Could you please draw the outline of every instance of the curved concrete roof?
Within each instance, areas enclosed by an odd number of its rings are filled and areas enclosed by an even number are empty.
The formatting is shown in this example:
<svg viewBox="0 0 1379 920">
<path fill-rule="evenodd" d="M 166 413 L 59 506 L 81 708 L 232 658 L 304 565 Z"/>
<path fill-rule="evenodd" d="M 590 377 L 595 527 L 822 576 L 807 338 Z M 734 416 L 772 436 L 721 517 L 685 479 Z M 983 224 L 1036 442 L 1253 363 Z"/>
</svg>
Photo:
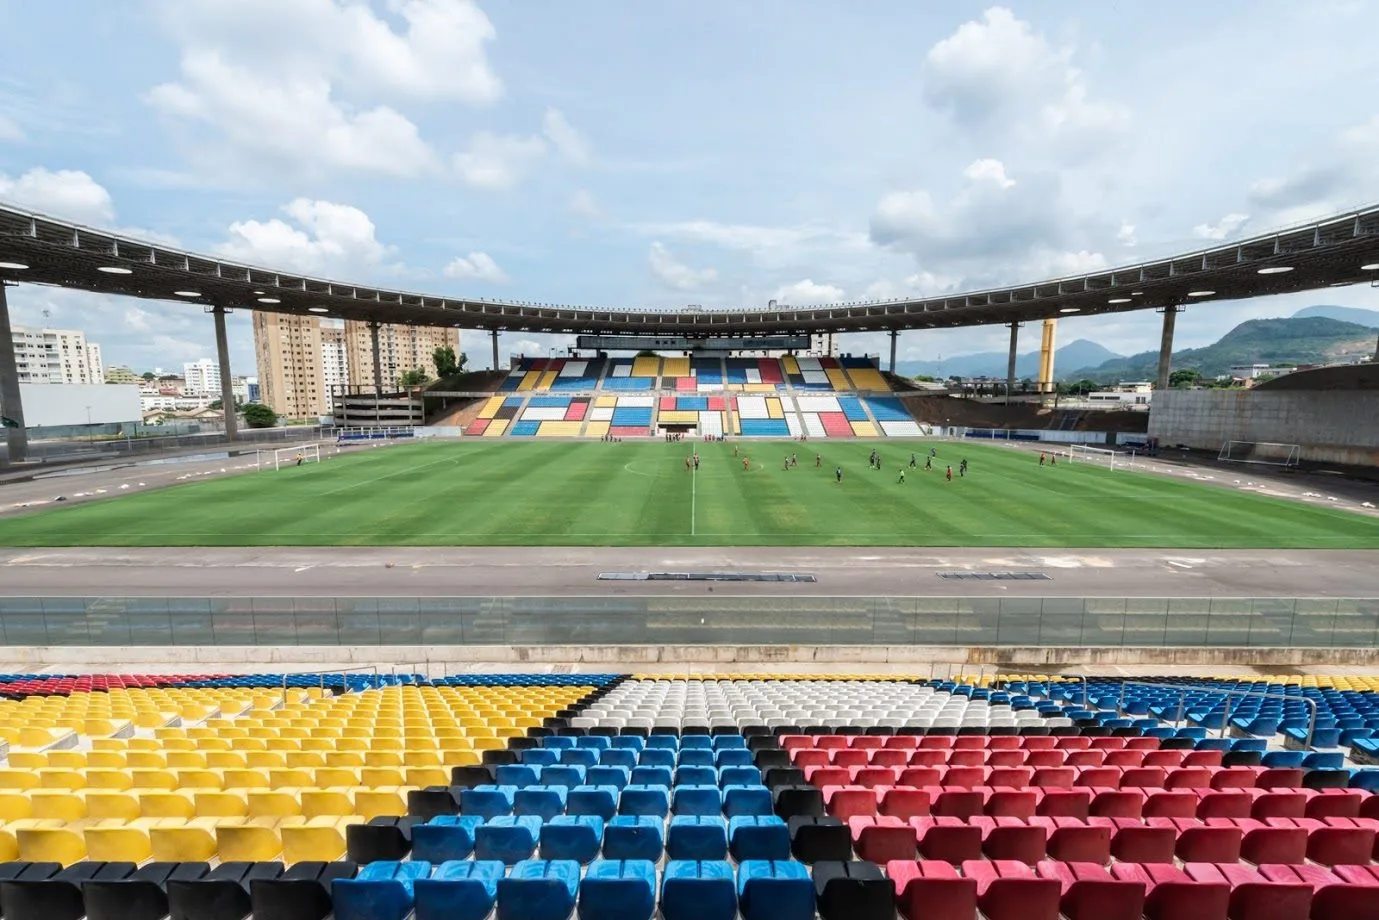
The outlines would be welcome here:
<svg viewBox="0 0 1379 920">
<path fill-rule="evenodd" d="M 1071 277 L 937 297 L 792 308 L 720 310 L 585 307 L 449 297 L 368 287 L 228 261 L 0 205 L 0 280 L 35 283 L 117 295 L 296 314 L 313 313 L 350 319 L 488 330 L 517 330 L 541 333 L 608 333 L 682 335 L 731 335 L 781 333 L 885 331 L 982 325 L 1148 309 L 1166 305 L 1239 299 L 1379 280 L 1379 209 L 1378 205 L 1203 250 Z"/>
</svg>

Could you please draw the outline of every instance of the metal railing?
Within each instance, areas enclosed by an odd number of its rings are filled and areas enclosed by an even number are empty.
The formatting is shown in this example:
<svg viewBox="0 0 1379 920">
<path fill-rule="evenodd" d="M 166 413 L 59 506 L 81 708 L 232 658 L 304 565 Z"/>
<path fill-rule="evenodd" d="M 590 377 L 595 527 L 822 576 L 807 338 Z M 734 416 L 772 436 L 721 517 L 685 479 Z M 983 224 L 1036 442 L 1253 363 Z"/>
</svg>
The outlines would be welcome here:
<svg viewBox="0 0 1379 920">
<path fill-rule="evenodd" d="M 1124 717 L 1124 694 L 1126 686 L 1137 686 L 1171 690 L 1177 692 L 1178 706 L 1175 722 L 1181 724 L 1186 716 L 1185 700 L 1188 692 L 1223 696 L 1225 707 L 1219 737 L 1226 738 L 1230 729 L 1231 703 L 1232 698 L 1260 697 L 1305 702 L 1311 710 L 1305 745 L 1306 749 L 1311 749 L 1317 723 L 1318 709 L 1316 702 L 1303 696 L 1267 691 L 1230 690 L 1176 683 L 1158 683 L 1138 681 L 1121 681 L 1116 713 Z"/>
</svg>

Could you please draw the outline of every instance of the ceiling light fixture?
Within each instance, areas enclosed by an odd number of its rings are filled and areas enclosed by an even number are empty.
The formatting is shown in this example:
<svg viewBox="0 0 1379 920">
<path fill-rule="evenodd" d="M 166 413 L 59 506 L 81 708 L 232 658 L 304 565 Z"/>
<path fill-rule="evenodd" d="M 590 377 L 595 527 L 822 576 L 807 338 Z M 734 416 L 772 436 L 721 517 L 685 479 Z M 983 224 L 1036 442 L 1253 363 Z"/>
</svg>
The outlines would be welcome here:
<svg viewBox="0 0 1379 920">
<path fill-rule="evenodd" d="M 266 304 L 276 304 L 280 303 L 280 300 L 276 298 L 266 297 L 258 297 L 258 302 Z"/>
<path fill-rule="evenodd" d="M 1361 266 L 1361 270 L 1368 271 L 1379 271 L 1379 263 L 1369 263 Z"/>
<path fill-rule="evenodd" d="M 252 293 L 260 296 L 265 294 L 265 291 L 261 290 L 256 290 Z"/>
<path fill-rule="evenodd" d="M 1288 266 L 1269 266 L 1258 270 L 1258 274 L 1265 275 L 1280 274 L 1292 271 L 1294 267 Z"/>
<path fill-rule="evenodd" d="M 328 308 L 320 306 L 313 306 L 308 308 L 308 312 L 319 313 L 324 314 L 329 312 Z"/>
<path fill-rule="evenodd" d="M 1132 291 L 1131 294 L 1132 297 L 1138 296 L 1142 296 L 1144 292 L 1140 291 Z"/>
<path fill-rule="evenodd" d="M 0 262 L 0 269 L 7 270 L 26 270 L 30 267 L 24 263 L 11 262 Z"/>
<path fill-rule="evenodd" d="M 1113 298 L 1108 300 L 1108 304 L 1122 304 L 1131 302 L 1131 298 L 1127 297 L 1122 297 L 1118 298 Z"/>
<path fill-rule="evenodd" d="M 1205 297 L 1214 295 L 1216 292 L 1212 290 L 1201 290 L 1199 291 L 1192 291 L 1188 292 L 1187 296 L 1192 297 Z"/>
<path fill-rule="evenodd" d="M 1081 308 L 1073 307 L 1060 308 L 1059 312 L 1063 314 L 1070 314 L 1077 313 L 1081 312 Z"/>
<path fill-rule="evenodd" d="M 120 275 L 128 275 L 133 273 L 131 269 L 115 266 L 101 266 L 97 268 L 97 270 L 104 273 Z"/>
<path fill-rule="evenodd" d="M 180 290 L 173 293 L 177 296 L 191 298 L 201 297 L 201 292 L 184 290 Z"/>
</svg>

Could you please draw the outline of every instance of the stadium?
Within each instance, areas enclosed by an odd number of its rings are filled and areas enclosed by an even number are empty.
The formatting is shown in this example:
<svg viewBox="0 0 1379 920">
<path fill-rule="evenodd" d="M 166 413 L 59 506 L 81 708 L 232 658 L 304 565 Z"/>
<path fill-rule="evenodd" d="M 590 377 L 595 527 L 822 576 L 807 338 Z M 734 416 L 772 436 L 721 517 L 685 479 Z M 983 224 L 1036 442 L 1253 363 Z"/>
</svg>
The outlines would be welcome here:
<svg viewBox="0 0 1379 920">
<path fill-rule="evenodd" d="M 0 808 L 0 916 L 8 920 L 1034 920 L 1366 920 L 1379 914 L 1379 342 L 1368 361 L 1304 370 L 1239 391 L 1172 386 L 1176 334 L 1187 324 L 1251 299 L 1379 284 L 1379 204 L 1237 236 L 1208 229 L 1172 255 L 943 295 L 745 308 L 577 306 L 390 289 L 172 244 L 167 236 L 0 204 Z M 330 393 L 330 422 L 252 429 L 231 410 L 215 437 L 50 441 L 26 415 L 8 294 L 41 288 L 181 311 L 214 330 L 220 406 L 236 405 L 227 317 L 360 324 L 372 357 L 368 383 Z M 1087 317 L 1158 316 L 1149 408 L 1058 401 L 1058 325 Z M 1010 336 L 1004 378 L 928 388 L 897 364 L 904 337 L 991 326 Z M 458 331 L 483 343 L 491 365 L 408 387 L 384 373 L 379 337 L 387 327 Z M 545 354 L 501 355 L 500 336 L 522 333 L 574 342 Z M 1038 372 L 1022 386 L 1017 359 L 1037 339 Z M 834 340 L 881 342 L 880 354 L 850 352 Z"/>
</svg>

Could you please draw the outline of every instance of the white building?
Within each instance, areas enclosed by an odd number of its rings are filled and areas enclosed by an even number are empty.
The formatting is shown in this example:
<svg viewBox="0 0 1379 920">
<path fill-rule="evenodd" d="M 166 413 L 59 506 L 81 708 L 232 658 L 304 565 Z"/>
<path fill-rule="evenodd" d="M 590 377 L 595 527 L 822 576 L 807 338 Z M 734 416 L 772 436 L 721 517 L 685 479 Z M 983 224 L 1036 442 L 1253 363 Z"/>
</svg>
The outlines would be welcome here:
<svg viewBox="0 0 1379 920">
<path fill-rule="evenodd" d="M 1298 369 L 1292 366 L 1278 367 L 1265 364 L 1251 364 L 1253 365 L 1232 366 L 1232 375 L 1237 378 L 1251 380 L 1263 377 L 1279 377 L 1293 372 Z"/>
<path fill-rule="evenodd" d="M 13 342 L 20 383 L 50 384 L 104 385 L 104 369 L 99 345 L 87 341 L 82 331 L 12 326 Z"/>
<path fill-rule="evenodd" d="M 207 358 L 203 358 L 195 362 L 184 364 L 184 394 L 190 396 L 197 396 L 211 394 L 219 394 L 220 388 L 220 366 L 217 362 Z"/>
<path fill-rule="evenodd" d="M 343 321 L 321 320 L 321 354 L 324 392 L 328 394 L 342 393 L 350 382 L 349 369 L 348 344 Z"/>
</svg>

